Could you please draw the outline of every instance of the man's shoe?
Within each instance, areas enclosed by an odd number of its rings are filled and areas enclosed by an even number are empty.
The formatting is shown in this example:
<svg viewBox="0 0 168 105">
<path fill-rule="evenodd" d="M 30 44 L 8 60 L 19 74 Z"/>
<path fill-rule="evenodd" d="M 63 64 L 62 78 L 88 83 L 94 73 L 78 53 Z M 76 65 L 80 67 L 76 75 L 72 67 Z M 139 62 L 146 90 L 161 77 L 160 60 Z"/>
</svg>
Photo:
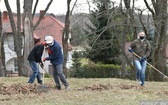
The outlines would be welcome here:
<svg viewBox="0 0 168 105">
<path fill-rule="evenodd" d="M 57 86 L 55 87 L 57 90 L 61 90 L 61 86 Z"/>
<path fill-rule="evenodd" d="M 138 84 L 142 85 L 142 83 L 140 79 L 135 79 L 140 83 Z"/>
<path fill-rule="evenodd" d="M 38 84 L 42 85 L 43 83 L 42 82 L 38 82 Z"/>
<path fill-rule="evenodd" d="M 71 89 L 70 88 L 69 86 L 65 86 L 65 90 L 67 91 Z"/>
</svg>

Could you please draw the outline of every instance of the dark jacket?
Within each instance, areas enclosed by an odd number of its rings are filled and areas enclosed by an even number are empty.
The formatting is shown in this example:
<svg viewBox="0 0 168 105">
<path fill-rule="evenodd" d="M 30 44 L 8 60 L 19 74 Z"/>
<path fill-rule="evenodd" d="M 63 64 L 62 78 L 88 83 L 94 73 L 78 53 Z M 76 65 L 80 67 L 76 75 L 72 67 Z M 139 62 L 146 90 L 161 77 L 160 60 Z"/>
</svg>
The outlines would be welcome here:
<svg viewBox="0 0 168 105">
<path fill-rule="evenodd" d="M 151 47 L 149 41 L 145 39 L 144 41 L 139 40 L 141 39 L 137 39 L 133 41 L 130 46 L 136 54 L 140 56 L 141 57 L 147 58 L 150 54 L 151 52 Z"/>
<path fill-rule="evenodd" d="M 62 50 L 59 44 L 58 44 L 55 40 L 53 45 L 48 47 L 48 51 L 49 57 L 46 57 L 46 60 L 50 60 L 50 62 L 54 65 L 63 64 L 63 55 Z"/>
<path fill-rule="evenodd" d="M 27 60 L 38 62 L 42 62 L 41 59 L 44 48 L 45 47 L 41 44 L 39 44 L 35 46 L 31 51 L 28 56 L 28 59 Z"/>
</svg>

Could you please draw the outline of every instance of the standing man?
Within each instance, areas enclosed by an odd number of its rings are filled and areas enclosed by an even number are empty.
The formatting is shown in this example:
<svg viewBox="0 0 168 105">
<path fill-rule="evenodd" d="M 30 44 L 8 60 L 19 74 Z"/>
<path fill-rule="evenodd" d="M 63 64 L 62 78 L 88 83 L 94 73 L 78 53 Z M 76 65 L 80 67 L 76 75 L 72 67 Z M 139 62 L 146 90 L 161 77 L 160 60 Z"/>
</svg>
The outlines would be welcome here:
<svg viewBox="0 0 168 105">
<path fill-rule="evenodd" d="M 134 54 L 134 53 L 140 56 L 142 58 L 136 57 L 138 56 L 133 55 L 134 63 L 137 72 L 136 73 L 136 78 L 139 82 L 141 86 L 144 86 L 145 77 L 146 65 L 146 60 L 148 56 L 149 56 L 151 51 L 151 47 L 149 41 L 144 37 L 146 37 L 144 31 L 142 31 L 138 33 L 138 38 L 133 41 L 130 46 L 129 51 L 130 52 Z"/>
<path fill-rule="evenodd" d="M 59 90 L 61 89 L 61 85 L 59 79 L 60 79 L 63 84 L 64 85 L 66 90 L 70 89 L 69 88 L 69 85 L 64 74 L 63 73 L 63 59 L 64 61 L 62 50 L 59 44 L 57 44 L 59 43 L 55 41 L 52 36 L 45 36 L 45 41 L 48 46 L 48 51 L 49 57 L 43 58 L 43 61 L 50 60 L 51 64 L 52 62 L 53 70 L 53 74 L 54 80 L 56 84 L 56 88 Z"/>
<path fill-rule="evenodd" d="M 40 63 L 42 66 L 43 64 L 41 59 L 44 47 L 44 45 L 42 44 L 40 44 L 40 39 L 36 40 L 35 41 L 35 45 L 33 49 L 31 51 L 28 56 L 28 59 L 26 60 L 28 60 L 33 72 L 29 80 L 28 79 L 28 83 L 33 83 L 35 79 L 36 78 L 37 78 L 37 82 L 40 84 L 42 84 L 41 75 L 39 71 L 39 67 L 37 63 Z"/>
</svg>

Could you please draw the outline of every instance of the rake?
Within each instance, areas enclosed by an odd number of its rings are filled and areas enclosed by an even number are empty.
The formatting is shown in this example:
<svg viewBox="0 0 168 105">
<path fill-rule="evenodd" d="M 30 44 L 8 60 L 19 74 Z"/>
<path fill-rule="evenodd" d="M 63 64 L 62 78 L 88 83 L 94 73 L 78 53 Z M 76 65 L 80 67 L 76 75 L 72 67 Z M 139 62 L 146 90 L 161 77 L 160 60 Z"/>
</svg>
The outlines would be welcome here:
<svg viewBox="0 0 168 105">
<path fill-rule="evenodd" d="M 168 76 L 163 73 L 152 65 L 146 61 L 147 64 L 159 73 L 164 76 L 163 78 L 168 80 Z M 133 52 L 132 54 L 133 54 L 139 58 L 142 58 L 140 56 Z"/>
<path fill-rule="evenodd" d="M 50 75 L 43 67 L 39 62 L 40 67 L 44 70 L 42 71 L 45 71 L 46 74 L 47 72 L 47 74 L 52 81 L 53 83 L 54 81 Z M 44 73 L 43 74 L 43 79 L 44 77 Z"/>
</svg>

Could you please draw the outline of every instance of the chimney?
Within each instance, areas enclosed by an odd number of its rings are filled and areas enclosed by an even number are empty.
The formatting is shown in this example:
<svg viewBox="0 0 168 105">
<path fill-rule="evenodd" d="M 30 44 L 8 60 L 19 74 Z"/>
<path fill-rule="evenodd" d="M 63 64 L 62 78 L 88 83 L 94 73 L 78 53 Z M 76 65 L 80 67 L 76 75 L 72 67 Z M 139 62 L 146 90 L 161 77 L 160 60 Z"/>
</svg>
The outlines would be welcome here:
<svg viewBox="0 0 168 105">
<path fill-rule="evenodd" d="M 40 16 L 41 18 L 44 13 L 44 10 L 40 10 Z M 44 17 L 43 16 L 43 18 L 44 18 Z"/>
<path fill-rule="evenodd" d="M 3 19 L 7 19 L 8 14 L 7 11 L 3 11 Z"/>
</svg>

